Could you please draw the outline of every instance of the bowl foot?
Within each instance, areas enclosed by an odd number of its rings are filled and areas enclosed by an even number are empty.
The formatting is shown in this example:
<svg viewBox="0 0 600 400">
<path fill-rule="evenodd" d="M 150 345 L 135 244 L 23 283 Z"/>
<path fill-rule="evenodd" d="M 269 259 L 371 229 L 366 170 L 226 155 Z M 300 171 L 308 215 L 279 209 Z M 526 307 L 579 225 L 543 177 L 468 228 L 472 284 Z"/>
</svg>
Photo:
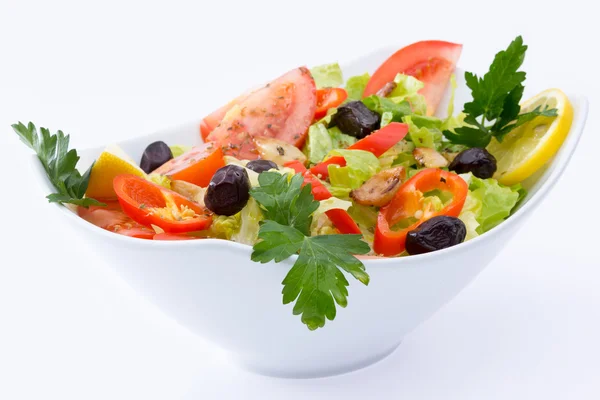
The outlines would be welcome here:
<svg viewBox="0 0 600 400">
<path fill-rule="evenodd" d="M 343 364 L 333 364 L 329 365 L 323 360 L 316 360 L 312 363 L 306 361 L 297 365 L 292 362 L 288 364 L 278 363 L 270 363 L 264 359 L 251 359 L 235 357 L 230 358 L 233 363 L 245 370 L 256 374 L 279 378 L 298 379 L 302 379 L 321 378 L 343 374 L 364 368 L 374 364 L 384 359 L 394 352 L 402 342 L 398 342 L 397 344 L 386 350 L 366 358 Z"/>
</svg>

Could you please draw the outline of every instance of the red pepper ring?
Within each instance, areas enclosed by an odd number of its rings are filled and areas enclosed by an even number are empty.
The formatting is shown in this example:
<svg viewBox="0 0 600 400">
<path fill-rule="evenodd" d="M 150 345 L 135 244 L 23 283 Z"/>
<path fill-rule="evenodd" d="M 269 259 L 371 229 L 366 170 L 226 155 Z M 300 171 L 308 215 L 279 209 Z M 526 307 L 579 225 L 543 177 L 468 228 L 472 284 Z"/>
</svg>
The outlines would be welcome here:
<svg viewBox="0 0 600 400">
<path fill-rule="evenodd" d="M 134 175 L 117 175 L 112 182 L 122 209 L 131 219 L 144 226 L 156 225 L 168 233 L 179 233 L 204 230 L 210 227 L 212 220 L 212 213 L 200 205 L 173 191 Z"/>
<path fill-rule="evenodd" d="M 442 215 L 458 217 L 464 205 L 468 191 L 468 184 L 455 173 L 433 168 L 421 171 L 404 183 L 399 189 L 392 201 L 379 211 L 374 239 L 374 249 L 376 253 L 385 256 L 392 256 L 402 253 L 405 249 L 406 238 L 408 233 L 430 218 Z M 437 212 L 423 206 L 424 193 L 437 190 L 451 193 L 453 197 L 450 203 Z M 414 217 L 419 220 L 406 228 L 395 231 L 390 228 L 401 220 Z"/>
</svg>

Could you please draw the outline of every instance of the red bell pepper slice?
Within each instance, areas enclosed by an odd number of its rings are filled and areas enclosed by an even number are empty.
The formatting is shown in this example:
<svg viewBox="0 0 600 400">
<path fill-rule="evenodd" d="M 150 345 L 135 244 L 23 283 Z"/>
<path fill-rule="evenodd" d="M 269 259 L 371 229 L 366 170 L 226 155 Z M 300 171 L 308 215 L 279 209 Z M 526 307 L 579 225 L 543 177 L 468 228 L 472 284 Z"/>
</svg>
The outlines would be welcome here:
<svg viewBox="0 0 600 400">
<path fill-rule="evenodd" d="M 332 197 L 331 193 L 328 190 L 320 181 L 317 177 L 316 177 L 300 162 L 295 160 L 285 163 L 284 166 L 293 169 L 297 173 L 303 174 L 305 185 L 310 183 L 315 200 L 324 200 Z M 340 209 L 333 209 L 326 212 L 326 214 L 337 229 L 344 234 L 361 234 L 359 227 L 346 210 Z"/>
<path fill-rule="evenodd" d="M 137 176 L 125 174 L 115 177 L 113 185 L 122 209 L 131 219 L 144 226 L 156 225 L 168 233 L 179 233 L 204 230 L 208 228 L 212 222 L 211 213 L 200 205 L 171 190 L 155 184 Z"/>
<path fill-rule="evenodd" d="M 326 116 L 328 110 L 336 107 L 343 103 L 346 99 L 348 95 L 346 91 L 342 88 L 324 88 L 316 90 L 317 105 L 314 118 L 316 120 L 320 119 Z"/>
<path fill-rule="evenodd" d="M 368 151 L 379 157 L 405 137 L 408 132 L 408 125 L 403 123 L 391 122 L 391 123 L 360 140 L 347 148 L 350 150 L 361 150 Z M 334 165 L 345 166 L 346 162 L 344 158 L 340 156 L 334 156 L 312 167 L 310 171 L 317 176 L 323 179 L 327 179 L 328 175 L 328 165 Z"/>
<path fill-rule="evenodd" d="M 389 204 L 381 208 L 378 215 L 374 241 L 374 249 L 376 253 L 386 256 L 393 256 L 399 254 L 405 250 L 406 235 L 430 218 L 441 215 L 458 217 L 464 205 L 468 192 L 468 184 L 460 177 L 454 173 L 438 169 L 424 169 L 402 184 L 395 196 Z M 424 193 L 437 190 L 451 193 L 453 197 L 449 204 L 437 212 L 423 206 Z M 390 228 L 401 220 L 413 217 L 419 220 L 406 228 L 395 231 Z"/>
</svg>

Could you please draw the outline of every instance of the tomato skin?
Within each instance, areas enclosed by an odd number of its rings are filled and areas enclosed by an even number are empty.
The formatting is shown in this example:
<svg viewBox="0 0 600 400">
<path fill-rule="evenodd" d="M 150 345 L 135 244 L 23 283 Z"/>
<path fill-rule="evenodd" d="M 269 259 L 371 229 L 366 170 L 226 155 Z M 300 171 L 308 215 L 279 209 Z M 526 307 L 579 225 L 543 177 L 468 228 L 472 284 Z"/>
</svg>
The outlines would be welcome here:
<svg viewBox="0 0 600 400">
<path fill-rule="evenodd" d="M 296 173 L 302 173 L 304 178 L 304 184 L 311 184 L 312 193 L 315 199 L 319 201 L 332 197 L 331 193 L 328 190 L 300 161 L 290 161 L 284 165 L 284 166 L 294 169 Z M 347 212 L 346 210 L 340 209 L 333 209 L 326 212 L 326 214 L 337 229 L 343 234 L 362 234 L 359 227 Z"/>
<path fill-rule="evenodd" d="M 92 206 L 88 208 L 78 207 L 78 215 L 87 221 L 99 227 L 112 232 L 127 236 L 145 239 L 152 239 L 155 233 L 153 230 L 141 225 L 134 221 L 122 211 L 118 201 L 103 201 L 108 206 Z"/>
<path fill-rule="evenodd" d="M 392 256 L 402 253 L 405 249 L 406 238 L 407 234 L 432 217 L 442 215 L 458 217 L 464 205 L 468 192 L 468 184 L 456 174 L 451 172 L 431 168 L 422 170 L 407 181 L 401 186 L 391 202 L 379 210 L 374 239 L 374 249 L 376 253 L 386 256 Z M 423 194 L 437 189 L 452 193 L 453 197 L 450 203 L 437 212 L 422 208 Z M 415 216 L 417 211 L 422 211 L 423 215 L 418 221 L 406 228 L 395 231 L 390 228 L 403 219 Z"/>
<path fill-rule="evenodd" d="M 361 150 L 368 151 L 379 157 L 405 137 L 408 132 L 408 125 L 403 123 L 391 122 L 391 123 L 367 136 L 347 148 L 350 150 Z M 340 156 L 334 156 L 310 168 L 310 171 L 322 179 L 327 179 L 328 175 L 328 165 L 334 165 L 345 166 L 346 162 L 344 158 Z"/>
<path fill-rule="evenodd" d="M 119 201 L 124 212 L 132 219 L 140 224 L 148 227 L 156 225 L 168 233 L 180 233 L 207 229 L 212 223 L 211 213 L 198 204 L 191 201 L 176 192 L 170 190 L 134 175 L 125 174 L 115 177 L 113 185 Z M 178 209 L 184 206 L 192 210 L 196 215 L 192 218 L 179 220 L 166 213 L 161 215 L 160 211 L 170 204 L 174 205 Z"/>
<path fill-rule="evenodd" d="M 164 232 L 166 233 L 161 233 L 153 235 L 153 240 L 171 241 L 186 240 L 192 240 L 201 239 L 199 238 L 184 234 L 174 234 L 168 233 Z"/>
<path fill-rule="evenodd" d="M 323 89 L 318 89 L 316 92 L 316 97 L 317 101 L 315 113 L 314 118 L 316 120 L 320 119 L 326 116 L 328 110 L 336 107 L 343 103 L 346 99 L 348 95 L 345 89 L 341 88 L 325 88 Z"/>
<path fill-rule="evenodd" d="M 231 101 L 225 105 L 214 111 L 203 119 L 200 124 L 200 132 L 203 142 L 207 142 L 207 137 L 217 126 L 223 119 L 227 113 L 234 105 L 238 104 L 243 101 L 249 96 L 250 92 L 246 92 L 235 99 Z"/>
<path fill-rule="evenodd" d="M 210 142 L 194 147 L 189 151 L 176 158 L 172 159 L 152 172 L 162 175 L 166 175 L 173 180 L 181 180 L 203 187 L 208 186 L 212 177 L 217 170 L 225 165 L 221 148 L 214 143 Z"/>
<path fill-rule="evenodd" d="M 442 97 L 448 82 L 462 51 L 462 45 L 443 41 L 423 41 L 414 43 L 399 50 L 391 56 L 377 69 L 368 82 L 363 95 L 365 97 L 375 94 L 387 83 L 392 81 L 398 73 L 410 75 L 422 81 L 426 85 L 418 92 L 425 97 L 427 104 L 427 115 L 433 115 Z"/>
<path fill-rule="evenodd" d="M 299 147 L 304 143 L 308 129 L 313 119 L 316 106 L 316 89 L 314 81 L 308 69 L 301 67 L 287 73 L 254 92 L 230 109 L 217 127 L 207 136 L 207 140 L 213 141 L 222 147 L 224 154 L 250 160 L 258 158 L 258 153 L 253 138 L 261 136 L 276 138 Z"/>
</svg>

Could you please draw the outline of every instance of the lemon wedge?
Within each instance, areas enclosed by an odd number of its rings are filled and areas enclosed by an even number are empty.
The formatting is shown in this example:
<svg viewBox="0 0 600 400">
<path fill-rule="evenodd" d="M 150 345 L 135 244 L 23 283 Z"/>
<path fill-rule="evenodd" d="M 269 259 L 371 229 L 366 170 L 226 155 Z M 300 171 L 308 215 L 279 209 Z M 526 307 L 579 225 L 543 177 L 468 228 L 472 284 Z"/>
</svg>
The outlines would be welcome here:
<svg viewBox="0 0 600 400">
<path fill-rule="evenodd" d="M 558 152 L 570 129 L 573 118 L 573 108 L 566 95 L 560 89 L 548 89 L 529 99 L 521 105 L 521 113 L 533 111 L 537 106 L 556 108 L 558 116 L 554 117 L 537 117 L 508 133 L 500 143 L 494 138 L 486 149 L 497 158 L 497 170 L 494 176 L 501 184 L 511 185 L 521 182 L 533 174 L 547 163 Z"/>
<path fill-rule="evenodd" d="M 117 175 L 126 174 L 131 174 L 146 178 L 145 172 L 137 166 L 136 162 L 132 159 L 117 145 L 110 145 L 102 152 L 96 161 L 92 169 L 86 195 L 88 197 L 100 199 L 115 198 L 116 194 L 113 187 L 113 180 Z"/>
</svg>

